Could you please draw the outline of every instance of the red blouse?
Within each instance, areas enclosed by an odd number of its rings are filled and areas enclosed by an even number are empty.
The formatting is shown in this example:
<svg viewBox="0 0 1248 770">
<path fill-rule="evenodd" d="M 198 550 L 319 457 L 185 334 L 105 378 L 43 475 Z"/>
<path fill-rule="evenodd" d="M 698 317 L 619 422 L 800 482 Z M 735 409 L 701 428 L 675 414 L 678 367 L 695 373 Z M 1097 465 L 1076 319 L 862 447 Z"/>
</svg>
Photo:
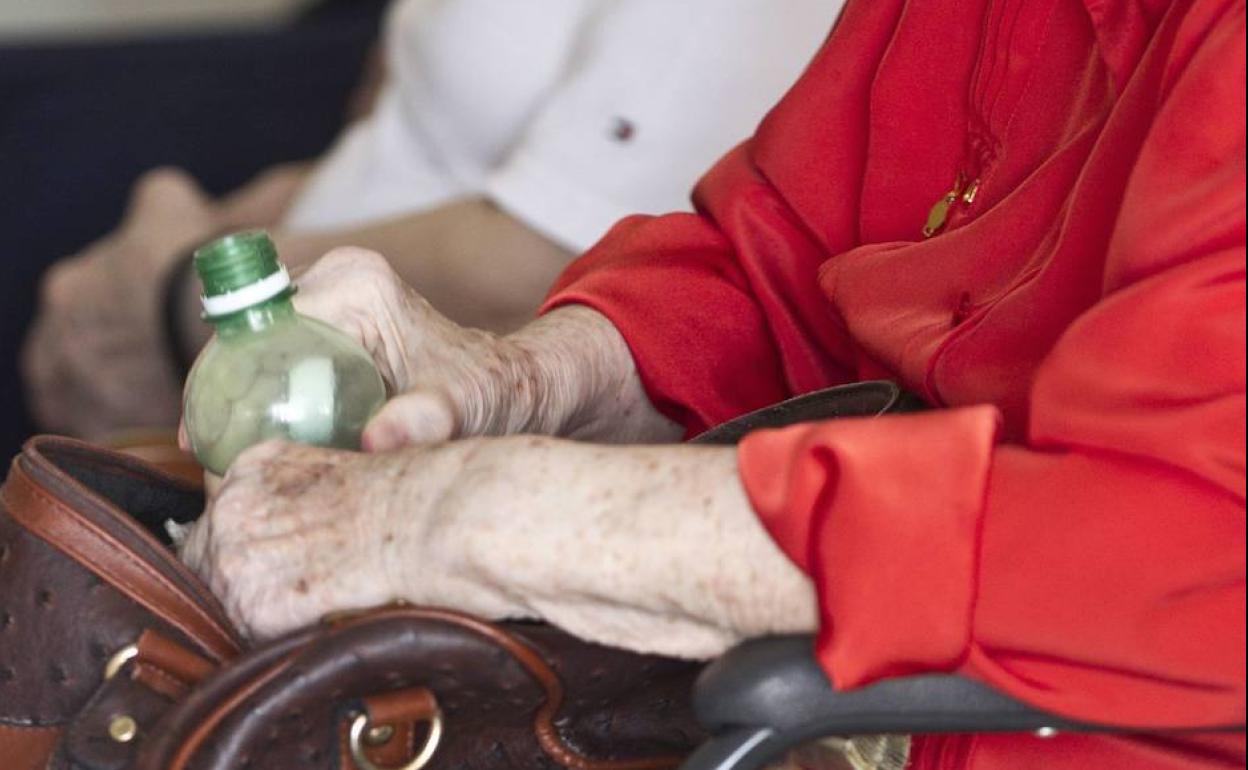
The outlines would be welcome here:
<svg viewBox="0 0 1248 770">
<path fill-rule="evenodd" d="M 563 276 L 546 307 L 580 302 L 608 315 L 628 340 L 653 403 L 694 433 L 750 410 L 814 389 L 861 379 L 892 378 L 944 409 L 916 416 L 815 425 L 753 436 L 740 449 L 741 474 L 757 511 L 779 544 L 818 585 L 824 622 L 819 654 L 839 687 L 852 688 L 915 672 L 962 671 L 1064 716 L 1136 728 L 1213 728 L 1245 721 L 1245 0 L 851 0 L 824 50 L 754 137 L 723 160 L 696 190 L 700 214 L 626 220 Z M 923 741 L 916 769 L 1146 770 L 1244 767 L 1244 737 L 1196 734 L 1133 738 L 1005 736 Z"/>
</svg>

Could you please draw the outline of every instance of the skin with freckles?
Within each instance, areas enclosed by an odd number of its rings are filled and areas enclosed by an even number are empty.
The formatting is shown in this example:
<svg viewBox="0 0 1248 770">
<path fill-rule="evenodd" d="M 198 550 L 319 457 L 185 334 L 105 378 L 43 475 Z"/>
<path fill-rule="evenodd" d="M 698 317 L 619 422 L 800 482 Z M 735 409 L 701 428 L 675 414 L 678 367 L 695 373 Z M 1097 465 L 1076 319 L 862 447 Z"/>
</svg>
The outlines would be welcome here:
<svg viewBox="0 0 1248 770">
<path fill-rule="evenodd" d="M 809 580 L 784 556 L 759 524 L 739 483 L 734 449 L 669 445 L 681 432 L 649 404 L 624 341 L 604 317 L 583 307 L 559 310 L 507 338 L 465 329 L 441 317 L 389 270 L 381 256 L 347 249 L 327 256 L 303 279 L 299 309 L 338 326 L 367 347 L 398 396 L 369 425 L 366 436 L 368 456 L 281 444 L 259 446 L 238 457 L 182 554 L 208 582 L 240 626 L 263 638 L 306 625 L 333 611 L 364 608 L 398 600 L 458 609 L 493 619 L 545 619 L 585 639 L 643 652 L 694 658 L 713 657 L 746 637 L 815 630 L 817 601 Z"/>
<path fill-rule="evenodd" d="M 582 638 L 642 652 L 697 658 L 713 657 L 746 637 L 814 629 L 816 600 L 807 578 L 784 558 L 755 519 L 736 480 L 734 452 L 721 448 L 592 446 L 549 438 L 516 437 L 463 441 L 370 456 L 276 443 L 254 447 L 230 470 L 204 522 L 193 530 L 182 555 L 223 601 L 230 615 L 254 636 L 269 637 L 315 622 L 332 611 L 376 606 L 398 600 L 450 607 L 493 619 L 545 619 Z"/>
<path fill-rule="evenodd" d="M 523 433 L 566 436 L 583 440 L 616 443 L 668 442 L 678 439 L 682 431 L 650 406 L 623 338 L 603 316 L 584 308 L 569 308 L 551 314 L 506 337 L 458 325 L 443 316 L 398 276 L 383 256 L 362 249 L 346 248 L 332 251 L 300 277 L 295 303 L 298 311 L 331 324 L 359 341 L 372 355 L 393 393 L 397 394 L 366 430 L 363 443 L 372 451 L 473 436 L 497 436 Z"/>
</svg>

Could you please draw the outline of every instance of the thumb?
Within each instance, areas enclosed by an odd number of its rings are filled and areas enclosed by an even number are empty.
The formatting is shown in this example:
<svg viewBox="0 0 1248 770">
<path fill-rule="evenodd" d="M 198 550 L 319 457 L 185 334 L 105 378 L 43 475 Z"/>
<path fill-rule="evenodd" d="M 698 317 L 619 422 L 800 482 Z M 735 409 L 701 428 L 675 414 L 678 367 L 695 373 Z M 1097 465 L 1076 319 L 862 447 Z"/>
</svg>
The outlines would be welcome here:
<svg viewBox="0 0 1248 770">
<path fill-rule="evenodd" d="M 458 423 L 453 406 L 448 398 L 442 394 L 431 391 L 412 391 L 394 398 L 377 413 L 366 427 L 361 444 L 366 452 L 385 452 L 418 445 L 444 442 L 454 438 L 458 430 Z"/>
<path fill-rule="evenodd" d="M 145 173 L 134 185 L 126 217 L 131 220 L 151 212 L 159 212 L 175 217 L 201 212 L 212 204 L 211 199 L 194 177 L 182 169 L 171 167 L 161 167 Z"/>
</svg>

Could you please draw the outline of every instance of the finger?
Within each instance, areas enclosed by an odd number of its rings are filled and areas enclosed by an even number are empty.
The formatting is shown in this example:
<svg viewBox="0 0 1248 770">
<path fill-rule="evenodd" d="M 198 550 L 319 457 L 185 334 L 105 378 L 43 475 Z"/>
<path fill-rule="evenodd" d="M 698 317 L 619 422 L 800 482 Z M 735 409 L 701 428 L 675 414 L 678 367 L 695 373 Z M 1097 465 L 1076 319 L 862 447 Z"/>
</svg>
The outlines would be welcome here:
<svg viewBox="0 0 1248 770">
<path fill-rule="evenodd" d="M 174 167 L 160 167 L 147 172 L 135 183 L 126 216 L 129 222 L 142 216 L 142 212 L 153 211 L 175 215 L 201 211 L 210 205 L 210 199 L 194 177 L 184 170 Z"/>
<path fill-rule="evenodd" d="M 207 542 L 210 535 L 210 520 L 205 517 L 193 525 L 180 551 L 179 557 L 192 571 L 204 578 L 203 572 L 206 568 L 205 559 L 207 551 Z"/>
<path fill-rule="evenodd" d="M 418 391 L 405 394 L 390 401 L 367 425 L 363 435 L 362 444 L 365 452 L 388 452 L 407 447 L 447 441 L 454 437 L 457 431 L 457 423 L 452 406 L 446 397 L 433 392 Z"/>
<path fill-rule="evenodd" d="M 381 254 L 361 248 L 345 247 L 332 250 L 317 261 L 300 278 L 300 292 L 296 297 L 296 303 L 301 313 L 328 320 L 358 312 L 375 313 L 383 309 L 377 306 L 394 300 L 402 281 Z"/>
</svg>

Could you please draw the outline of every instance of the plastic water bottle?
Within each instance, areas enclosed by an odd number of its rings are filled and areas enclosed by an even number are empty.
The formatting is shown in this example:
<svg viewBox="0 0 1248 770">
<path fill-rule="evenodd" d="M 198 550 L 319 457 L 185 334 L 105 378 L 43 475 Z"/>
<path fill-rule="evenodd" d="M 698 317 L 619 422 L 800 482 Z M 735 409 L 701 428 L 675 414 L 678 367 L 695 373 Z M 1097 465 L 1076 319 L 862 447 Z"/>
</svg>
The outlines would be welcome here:
<svg viewBox="0 0 1248 770">
<path fill-rule="evenodd" d="M 236 457 L 250 446 L 275 438 L 324 447 L 359 450 L 363 428 L 386 401 L 386 387 L 369 354 L 350 338 L 326 324 L 296 313 L 291 298 L 296 290 L 269 236 L 262 232 L 246 232 L 223 238 L 196 251 L 194 266 L 203 284 L 204 319 L 215 327 L 215 336 L 198 358 L 185 389 L 184 414 L 191 445 L 198 460 L 211 474 L 224 475 Z"/>
</svg>

